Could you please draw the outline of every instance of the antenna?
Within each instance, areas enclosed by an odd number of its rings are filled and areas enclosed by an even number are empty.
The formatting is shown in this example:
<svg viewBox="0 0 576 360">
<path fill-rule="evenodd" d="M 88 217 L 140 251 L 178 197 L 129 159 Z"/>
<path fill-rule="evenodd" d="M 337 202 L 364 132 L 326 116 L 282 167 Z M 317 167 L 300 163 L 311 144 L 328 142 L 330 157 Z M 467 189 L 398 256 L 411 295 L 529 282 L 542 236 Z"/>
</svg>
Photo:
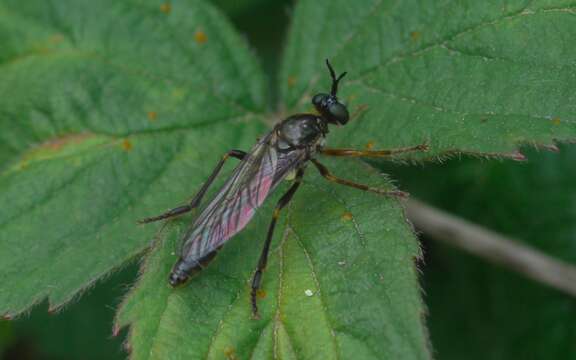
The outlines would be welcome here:
<svg viewBox="0 0 576 360">
<path fill-rule="evenodd" d="M 337 77 L 333 68 L 328 59 L 326 59 L 326 64 L 329 70 L 332 80 L 331 95 L 336 96 L 338 88 L 338 84 L 341 79 L 348 73 L 346 72 L 345 72 L 341 74 Z"/>
</svg>

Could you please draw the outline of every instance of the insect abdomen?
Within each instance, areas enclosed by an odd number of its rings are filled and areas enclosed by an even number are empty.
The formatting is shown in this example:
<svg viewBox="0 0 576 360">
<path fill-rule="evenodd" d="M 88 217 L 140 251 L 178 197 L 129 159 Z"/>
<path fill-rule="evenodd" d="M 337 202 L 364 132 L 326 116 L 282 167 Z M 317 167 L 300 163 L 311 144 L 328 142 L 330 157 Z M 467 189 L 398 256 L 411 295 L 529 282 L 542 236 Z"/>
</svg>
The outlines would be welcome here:
<svg viewBox="0 0 576 360">
<path fill-rule="evenodd" d="M 211 262 L 217 253 L 219 249 L 211 252 L 199 260 L 191 262 L 181 258 L 177 261 L 172 270 L 169 276 L 169 282 L 172 287 L 176 287 L 181 285 L 185 283 L 193 276 L 199 272 Z"/>
</svg>

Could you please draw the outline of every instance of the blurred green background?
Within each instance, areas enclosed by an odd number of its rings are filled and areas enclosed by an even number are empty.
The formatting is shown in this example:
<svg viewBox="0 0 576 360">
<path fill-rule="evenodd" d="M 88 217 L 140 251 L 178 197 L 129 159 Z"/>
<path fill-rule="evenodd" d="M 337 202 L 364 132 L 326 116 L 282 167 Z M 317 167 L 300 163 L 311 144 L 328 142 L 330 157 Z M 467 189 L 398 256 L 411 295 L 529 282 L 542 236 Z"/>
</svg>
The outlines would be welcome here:
<svg viewBox="0 0 576 360">
<path fill-rule="evenodd" d="M 425 257 L 419 264 L 424 297 L 429 311 L 427 322 L 435 357 L 441 359 L 576 359 L 576 300 L 503 269 L 422 236 Z M 575 264 L 576 255 L 576 145 L 563 145 L 559 154 L 526 149 L 527 162 L 493 161 L 465 158 L 455 158 L 440 164 L 405 166 L 380 163 L 374 164 L 397 180 L 400 188 L 431 204 L 522 241 L 544 252 Z M 132 264 L 97 285 L 58 314 L 48 314 L 46 303 L 38 304 L 30 314 L 15 321 L 0 321 L 0 351 L 3 359 L 122 359 L 127 357 L 121 346 L 126 333 L 112 337 L 112 321 L 115 309 L 137 274 L 137 264 Z M 269 78 L 272 93 L 291 12 L 292 1 L 241 0 L 235 1 L 213 1 L 228 14 L 240 32 L 244 34 L 259 57 Z"/>
</svg>

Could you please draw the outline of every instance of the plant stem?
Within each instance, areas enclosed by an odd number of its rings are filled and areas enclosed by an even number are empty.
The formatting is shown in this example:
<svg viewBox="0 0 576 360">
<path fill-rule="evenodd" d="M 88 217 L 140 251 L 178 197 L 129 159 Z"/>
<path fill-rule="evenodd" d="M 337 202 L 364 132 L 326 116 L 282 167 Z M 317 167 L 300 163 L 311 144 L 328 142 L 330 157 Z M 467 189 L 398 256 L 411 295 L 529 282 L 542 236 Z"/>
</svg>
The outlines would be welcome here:
<svg viewBox="0 0 576 360">
<path fill-rule="evenodd" d="M 576 267 L 554 258 L 512 239 L 506 237 L 418 201 L 411 198 L 407 203 L 407 215 L 414 225 L 424 233 L 437 240 L 443 241 L 467 252 L 519 273 L 531 279 L 576 297 Z"/>
</svg>

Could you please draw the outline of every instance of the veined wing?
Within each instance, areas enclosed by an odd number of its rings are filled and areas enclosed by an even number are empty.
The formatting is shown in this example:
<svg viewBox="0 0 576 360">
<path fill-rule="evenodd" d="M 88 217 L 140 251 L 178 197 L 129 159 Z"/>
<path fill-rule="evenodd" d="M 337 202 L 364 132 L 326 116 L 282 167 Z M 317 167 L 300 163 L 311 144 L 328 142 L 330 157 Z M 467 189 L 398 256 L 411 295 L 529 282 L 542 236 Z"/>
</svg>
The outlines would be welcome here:
<svg viewBox="0 0 576 360">
<path fill-rule="evenodd" d="M 181 256 L 188 262 L 195 262 L 212 252 L 245 227 L 252 218 L 257 208 L 262 204 L 269 194 L 286 176 L 289 172 L 297 167 L 305 158 L 305 152 L 296 150 L 286 153 L 279 153 L 274 145 L 276 141 L 276 136 L 274 132 L 270 132 L 267 136 L 260 140 L 234 170 L 230 177 L 217 194 L 199 216 L 185 236 Z"/>
</svg>

